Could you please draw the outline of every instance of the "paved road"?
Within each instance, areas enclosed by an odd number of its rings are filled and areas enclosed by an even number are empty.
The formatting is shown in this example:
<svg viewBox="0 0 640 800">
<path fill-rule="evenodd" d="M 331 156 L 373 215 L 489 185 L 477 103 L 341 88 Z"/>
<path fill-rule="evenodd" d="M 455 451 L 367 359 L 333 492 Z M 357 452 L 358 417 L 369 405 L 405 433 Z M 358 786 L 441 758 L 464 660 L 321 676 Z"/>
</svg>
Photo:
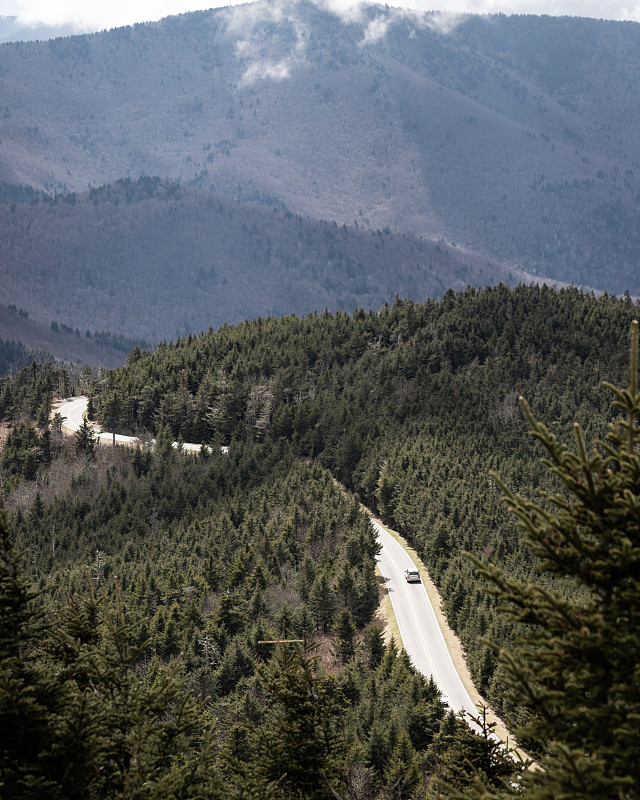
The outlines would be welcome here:
<svg viewBox="0 0 640 800">
<path fill-rule="evenodd" d="M 63 425 L 66 429 L 74 432 L 79 430 L 84 421 L 83 415 L 87 407 L 88 399 L 84 396 L 71 398 L 63 401 L 56 410 L 65 418 Z M 116 434 L 115 439 L 116 443 L 125 444 L 134 444 L 138 442 L 137 437 Z M 103 432 L 94 427 L 94 435 L 101 440 L 109 442 L 113 442 L 113 434 L 108 432 Z M 191 443 L 184 443 L 182 447 L 186 450 L 196 452 L 200 451 L 202 445 Z M 227 452 L 229 448 L 223 447 L 222 451 Z M 177 447 L 178 445 L 175 441 L 172 446 Z"/>
<path fill-rule="evenodd" d="M 478 711 L 465 688 L 453 662 L 423 583 L 407 583 L 404 576 L 405 570 L 417 568 L 410 556 L 400 543 L 377 522 L 372 520 L 382 547 L 378 563 L 386 584 L 397 620 L 404 647 L 416 668 L 426 676 L 432 676 L 442 693 L 444 699 L 455 713 L 463 711 L 477 718 Z"/>
<path fill-rule="evenodd" d="M 404 647 L 416 668 L 427 677 L 432 675 L 442 694 L 444 700 L 455 713 L 463 711 L 477 718 L 478 711 L 463 684 L 450 655 L 423 583 L 407 583 L 404 577 L 404 570 L 416 567 L 409 555 L 394 537 L 387 533 L 381 525 L 371 519 L 382 547 L 378 562 L 388 590 L 397 620 Z M 82 424 L 87 405 L 87 397 L 77 397 L 63 401 L 57 410 L 66 419 L 63 427 L 76 432 Z M 116 435 L 116 443 L 137 443 L 136 437 Z M 96 436 L 111 443 L 114 434 L 96 431 Z M 184 443 L 184 450 L 198 451 L 201 445 Z"/>
</svg>

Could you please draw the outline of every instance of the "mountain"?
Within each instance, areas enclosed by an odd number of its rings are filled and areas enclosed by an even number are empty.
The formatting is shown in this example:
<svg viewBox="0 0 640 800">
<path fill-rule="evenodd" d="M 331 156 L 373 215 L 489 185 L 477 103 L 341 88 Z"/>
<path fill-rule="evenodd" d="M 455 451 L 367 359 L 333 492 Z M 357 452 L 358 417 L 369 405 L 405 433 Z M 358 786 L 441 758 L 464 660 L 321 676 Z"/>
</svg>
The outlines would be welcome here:
<svg viewBox="0 0 640 800">
<path fill-rule="evenodd" d="M 153 353 L 133 349 L 123 369 L 81 374 L 93 415 L 110 431 L 133 428 L 143 435 L 135 448 L 95 444 L 89 423 L 65 443 L 57 417 L 47 428 L 53 398 L 79 392 L 80 386 L 59 366 L 33 364 L 0 381 L 0 676 L 0 729 L 17 728 L 0 749 L 3 797 L 24 798 L 24 785 L 48 787 L 29 795 L 98 798 L 125 796 L 137 784 L 149 797 L 230 800 L 433 797 L 434 785 L 442 798 L 585 798 L 584 785 L 603 787 L 596 797 L 632 799 L 639 784 L 638 565 L 640 559 L 639 394 L 637 388 L 637 304 L 626 299 L 539 286 L 454 291 L 421 304 L 398 300 L 378 311 L 261 318 L 160 345 Z M 377 612 L 389 613 L 389 593 L 374 563 L 378 545 L 359 499 L 407 539 L 441 591 L 442 609 L 458 634 L 476 685 L 542 767 L 530 771 L 487 735 L 475 735 L 446 708 L 434 682 L 418 674 L 397 639 L 385 640 Z M 532 431 L 550 456 L 542 463 L 517 404 L 523 394 L 531 406 Z M 209 443 L 196 453 L 171 445 L 178 438 Z M 489 566 L 479 572 L 468 555 Z M 495 475 L 509 485 L 504 498 Z"/>
<path fill-rule="evenodd" d="M 75 328 L 70 325 L 53 320 L 46 324 L 31 317 L 30 313 L 12 304 L 8 306 L 0 306 L 0 376 L 15 372 L 32 361 L 55 360 L 62 362 L 111 368 L 123 365 L 128 351 L 137 345 L 145 347 L 146 342 L 127 339 L 113 335 L 109 332 Z"/>
<path fill-rule="evenodd" d="M 372 5 L 345 19 L 309 2 L 263 3 L 187 14 L 157 22 L 44 42 L 9 43 L 0 46 L 0 182 L 54 192 L 82 191 L 126 177 L 157 175 L 240 200 L 280 207 L 296 215 L 445 239 L 494 261 L 520 266 L 538 275 L 619 292 L 639 293 L 640 101 L 639 25 L 575 18 L 417 14 Z"/>
<path fill-rule="evenodd" d="M 375 231 L 301 218 L 280 208 L 237 202 L 201 189 L 148 178 L 134 181 L 127 179 L 88 192 L 0 205 L 0 237 L 4 259 L 1 298 L 25 308 L 38 319 L 63 321 L 73 328 L 105 329 L 157 341 L 251 318 L 328 309 L 379 308 L 398 294 L 420 298 L 441 296 L 447 289 L 518 279 L 499 266 L 443 244 L 406 234 Z"/>
<path fill-rule="evenodd" d="M 619 384 L 626 378 L 629 328 L 639 309 L 629 298 L 595 297 L 571 288 L 557 292 L 547 287 L 469 289 L 420 304 L 400 300 L 376 313 L 328 314 L 251 321 L 179 340 L 152 353 L 132 352 L 124 369 L 111 371 L 89 389 L 93 409 L 104 429 L 213 445 L 229 444 L 232 453 L 246 442 L 284 448 L 292 445 L 296 453 L 324 467 L 409 541 L 423 559 L 443 596 L 443 609 L 461 638 L 474 679 L 493 707 L 515 726 L 514 709 L 494 658 L 485 652 L 483 636 L 501 647 L 508 644 L 513 630 L 498 613 L 464 551 L 489 560 L 526 585 L 538 579 L 538 561 L 527 554 L 526 537 L 514 530 L 490 470 L 527 497 L 552 488 L 535 453 L 517 397 L 526 396 L 535 415 L 549 424 L 561 442 L 571 442 L 573 420 L 579 424 L 590 451 L 595 438 L 604 436 L 611 419 L 611 394 L 600 385 L 603 377 Z M 563 595 L 584 597 L 574 582 L 548 584 Z"/>
</svg>

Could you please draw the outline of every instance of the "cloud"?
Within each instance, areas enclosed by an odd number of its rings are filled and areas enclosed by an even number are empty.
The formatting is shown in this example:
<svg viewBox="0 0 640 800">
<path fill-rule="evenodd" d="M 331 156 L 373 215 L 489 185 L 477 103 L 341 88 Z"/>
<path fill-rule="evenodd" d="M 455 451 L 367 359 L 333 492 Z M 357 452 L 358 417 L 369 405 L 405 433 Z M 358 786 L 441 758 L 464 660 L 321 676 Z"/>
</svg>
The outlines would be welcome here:
<svg viewBox="0 0 640 800">
<path fill-rule="evenodd" d="M 437 32 L 443 35 L 448 35 L 454 32 L 457 27 L 465 20 L 469 17 L 469 13 L 455 12 L 445 12 L 435 11 L 428 13 L 423 13 L 410 9 L 402 10 L 403 15 L 412 20 L 416 27 L 424 27 Z"/>
<path fill-rule="evenodd" d="M 365 5 L 370 5 L 359 0 L 314 0 L 315 4 L 320 8 L 337 16 L 344 22 L 348 24 L 361 22 L 364 17 L 363 9 Z"/>
<path fill-rule="evenodd" d="M 246 70 L 241 81 L 241 85 L 251 85 L 259 80 L 270 79 L 280 81 L 289 77 L 291 66 L 288 60 L 283 60 L 279 62 L 257 61 L 252 63 Z"/>
<path fill-rule="evenodd" d="M 222 13 L 226 34 L 232 37 L 238 37 L 235 46 L 236 59 L 245 66 L 240 85 L 250 85 L 259 80 L 283 80 L 289 77 L 294 70 L 305 62 L 308 39 L 308 31 L 298 12 L 298 4 L 293 0 L 277 0 L 273 2 L 261 2 L 244 6 L 224 9 Z M 284 48 L 289 52 L 285 58 L 272 57 L 268 50 L 275 45 L 279 55 Z M 278 26 L 274 37 L 269 27 Z"/>
<path fill-rule="evenodd" d="M 79 31 L 94 31 L 133 24 L 137 22 L 155 21 L 167 16 L 198 10 L 210 5 L 202 0 L 110 0 L 106 2 L 102 0 L 3 0 L 1 14 L 6 15 L 17 16 L 19 24 L 30 27 L 42 24 L 52 26 L 63 25 L 70 26 Z M 224 0 L 216 4 L 228 6 L 244 0 Z"/>
<path fill-rule="evenodd" d="M 361 46 L 365 46 L 373 44 L 385 36 L 391 21 L 389 17 L 378 16 L 371 20 L 367 26 L 362 41 L 358 44 Z"/>
<path fill-rule="evenodd" d="M 640 3 L 636 3 L 631 6 L 621 6 L 621 14 L 624 15 L 620 18 L 624 19 L 640 21 Z"/>
<path fill-rule="evenodd" d="M 280 23 L 284 17 L 288 15 L 289 10 L 293 8 L 294 3 L 284 1 L 282 2 L 257 2 L 239 6 L 237 5 L 220 10 L 225 22 L 227 32 L 232 35 L 250 34 L 257 28 L 269 23 Z"/>
</svg>

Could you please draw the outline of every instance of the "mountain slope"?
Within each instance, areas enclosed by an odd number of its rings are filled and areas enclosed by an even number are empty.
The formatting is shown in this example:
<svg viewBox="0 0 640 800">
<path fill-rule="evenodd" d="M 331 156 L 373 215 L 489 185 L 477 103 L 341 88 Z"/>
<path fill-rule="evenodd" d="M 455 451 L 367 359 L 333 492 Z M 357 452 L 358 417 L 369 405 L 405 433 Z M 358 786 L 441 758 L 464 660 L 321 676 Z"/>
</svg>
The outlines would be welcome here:
<svg viewBox="0 0 640 800">
<path fill-rule="evenodd" d="M 0 376 L 16 372 L 33 361 L 56 360 L 62 362 L 111 368 L 123 365 L 128 352 L 136 346 L 150 348 L 149 341 L 142 339 L 132 339 L 106 331 L 85 329 L 81 332 L 78 327 L 56 320 L 41 321 L 33 318 L 30 313 L 13 304 L 6 306 L 0 305 Z M 63 309 L 65 314 L 64 318 L 68 320 L 67 309 Z M 100 323 L 94 318 L 93 323 Z"/>
<path fill-rule="evenodd" d="M 604 377 L 618 383 L 624 378 L 629 325 L 639 309 L 628 299 L 589 296 L 571 288 L 558 293 L 548 288 L 499 286 L 479 291 L 471 289 L 422 304 L 399 301 L 377 313 L 327 314 L 254 321 L 182 339 L 151 354 L 132 352 L 124 369 L 108 372 L 90 390 L 93 408 L 105 430 L 128 431 L 133 424 L 139 432 L 213 445 L 230 444 L 230 453 L 245 442 L 278 443 L 322 464 L 405 537 L 420 554 L 441 591 L 448 620 L 460 636 L 478 687 L 509 718 L 514 712 L 493 657 L 482 648 L 483 635 L 503 647 L 513 630 L 501 620 L 464 552 L 491 561 L 525 584 L 540 578 L 536 566 L 509 518 L 490 470 L 503 477 L 513 489 L 528 497 L 551 488 L 518 408 L 518 396 L 526 396 L 535 415 L 546 420 L 562 441 L 572 442 L 571 421 L 580 423 L 590 453 L 592 442 L 606 433 L 611 414 L 610 397 L 599 383 Z M 546 587 L 575 597 L 576 587 L 549 582 Z"/>
<path fill-rule="evenodd" d="M 519 264 L 537 273 L 619 292 L 640 293 L 638 213 L 640 148 L 636 134 L 640 123 L 640 28 L 637 24 L 566 18 L 508 17 L 451 17 L 435 14 L 417 15 L 371 6 L 346 21 L 309 2 L 252 5 L 183 15 L 156 23 L 40 43 L 10 43 L 0 47 L 0 91 L 2 98 L 0 181 L 55 190 L 79 190 L 126 176 L 158 173 L 239 199 L 282 205 L 295 214 L 447 238 L 495 259 Z"/>
<path fill-rule="evenodd" d="M 398 294 L 421 298 L 442 295 L 449 285 L 458 288 L 514 278 L 498 266 L 448 247 L 412 236 L 370 231 L 297 217 L 280 209 L 237 203 L 209 192 L 150 179 L 125 180 L 99 190 L 26 203 L 0 204 L 0 235 L 4 260 L 0 298 L 28 309 L 32 316 L 48 321 L 52 318 L 79 328 L 104 329 L 157 341 L 253 317 L 363 307 L 377 309 Z"/>
</svg>

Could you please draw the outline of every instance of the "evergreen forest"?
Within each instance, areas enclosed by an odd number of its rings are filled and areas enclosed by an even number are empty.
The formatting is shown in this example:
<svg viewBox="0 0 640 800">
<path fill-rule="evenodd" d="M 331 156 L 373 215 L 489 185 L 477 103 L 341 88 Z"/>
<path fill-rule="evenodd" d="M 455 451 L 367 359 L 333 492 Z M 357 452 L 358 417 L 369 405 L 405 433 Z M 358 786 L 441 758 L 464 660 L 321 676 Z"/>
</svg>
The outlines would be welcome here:
<svg viewBox="0 0 640 800">
<path fill-rule="evenodd" d="M 498 287 L 454 293 L 420 304 L 400 299 L 376 311 L 258 319 L 128 353 L 126 366 L 78 379 L 52 363 L 35 363 L 0 381 L 0 421 L 6 430 L 0 461 L 3 511 L 0 520 L 0 729 L 13 732 L 0 743 L 0 786 L 6 798 L 408 798 L 635 798 L 639 796 L 640 698 L 639 662 L 640 464 L 638 458 L 637 307 L 631 299 L 538 287 Z M 446 708 L 434 683 L 418 674 L 380 615 L 381 579 L 374 569 L 378 545 L 363 506 L 374 511 L 416 549 L 440 590 L 447 617 L 463 643 L 475 684 L 510 728 L 535 768 L 498 744 L 481 717 L 479 735 Z M 64 437 L 60 415 L 49 417 L 52 400 L 88 390 L 90 418 L 109 430 L 138 434 L 136 448 L 98 446 L 88 423 L 73 437 Z M 198 454 L 181 450 L 180 442 L 201 442 Z"/>
</svg>

